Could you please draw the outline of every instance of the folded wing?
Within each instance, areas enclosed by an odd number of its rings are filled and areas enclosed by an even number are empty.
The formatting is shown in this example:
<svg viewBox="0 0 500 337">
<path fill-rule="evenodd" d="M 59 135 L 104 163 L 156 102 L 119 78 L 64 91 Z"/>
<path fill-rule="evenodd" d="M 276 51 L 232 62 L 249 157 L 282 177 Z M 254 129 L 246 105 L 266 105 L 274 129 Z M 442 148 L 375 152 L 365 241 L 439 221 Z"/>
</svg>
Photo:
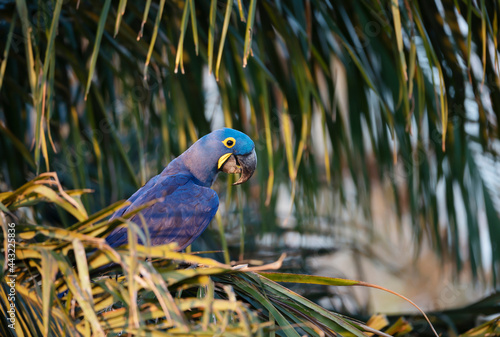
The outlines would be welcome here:
<svg viewBox="0 0 500 337">
<path fill-rule="evenodd" d="M 134 194 L 129 200 L 133 203 L 125 209 L 116 213 L 111 219 L 124 215 L 132 210 L 158 198 L 157 202 L 141 211 L 148 227 L 152 245 L 159 245 L 174 242 L 179 244 L 180 249 L 184 249 L 205 230 L 217 211 L 219 204 L 218 196 L 214 190 L 196 184 L 191 176 L 179 174 L 165 177 L 156 176 Z M 122 227 L 115 230 L 105 239 L 113 248 L 128 243 L 127 229 Z M 142 223 L 139 215 L 134 215 L 130 220 L 142 227 Z"/>
</svg>

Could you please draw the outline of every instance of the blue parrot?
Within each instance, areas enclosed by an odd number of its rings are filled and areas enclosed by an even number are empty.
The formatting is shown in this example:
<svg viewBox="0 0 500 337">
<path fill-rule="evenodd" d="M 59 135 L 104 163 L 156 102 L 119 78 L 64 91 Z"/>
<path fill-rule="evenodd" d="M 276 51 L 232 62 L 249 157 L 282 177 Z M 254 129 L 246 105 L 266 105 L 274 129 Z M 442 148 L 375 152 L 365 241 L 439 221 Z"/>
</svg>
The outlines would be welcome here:
<svg viewBox="0 0 500 337">
<path fill-rule="evenodd" d="M 216 213 L 219 205 L 218 194 L 210 188 L 216 179 L 220 171 L 227 173 L 241 173 L 240 179 L 232 185 L 244 183 L 252 176 L 257 164 L 257 160 L 254 143 L 248 136 L 241 132 L 228 128 L 224 128 L 209 133 L 200 139 L 173 161 L 158 175 L 152 178 L 129 198 L 130 205 L 114 213 L 110 220 L 120 217 L 154 199 L 159 199 L 154 204 L 140 211 L 145 219 L 148 227 L 152 245 L 158 245 L 177 242 L 180 251 L 192 243 L 206 228 Z M 106 240 L 111 247 L 117 247 L 128 243 L 127 229 L 123 227 L 118 227 L 109 234 Z M 140 225 L 141 221 L 138 213 L 129 219 Z"/>
</svg>

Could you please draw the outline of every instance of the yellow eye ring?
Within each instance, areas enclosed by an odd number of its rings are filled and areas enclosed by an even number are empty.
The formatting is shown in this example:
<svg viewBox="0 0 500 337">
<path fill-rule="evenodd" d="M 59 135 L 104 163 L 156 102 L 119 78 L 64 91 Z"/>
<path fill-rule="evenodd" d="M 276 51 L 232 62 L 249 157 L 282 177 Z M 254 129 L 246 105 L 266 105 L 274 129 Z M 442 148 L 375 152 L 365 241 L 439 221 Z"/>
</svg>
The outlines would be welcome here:
<svg viewBox="0 0 500 337">
<path fill-rule="evenodd" d="M 235 145 L 236 141 L 233 137 L 229 137 L 222 141 L 222 142 L 227 148 L 231 148 Z"/>
</svg>

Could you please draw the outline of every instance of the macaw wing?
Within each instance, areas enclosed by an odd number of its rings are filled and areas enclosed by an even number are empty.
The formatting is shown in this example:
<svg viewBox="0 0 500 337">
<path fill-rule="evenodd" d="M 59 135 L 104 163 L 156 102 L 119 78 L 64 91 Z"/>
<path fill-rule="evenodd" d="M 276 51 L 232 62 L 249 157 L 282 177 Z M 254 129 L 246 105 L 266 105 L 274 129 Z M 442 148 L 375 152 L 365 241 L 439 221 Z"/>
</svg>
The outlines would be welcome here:
<svg viewBox="0 0 500 337">
<path fill-rule="evenodd" d="M 159 179 L 145 190 L 147 184 L 137 192 L 141 191 L 135 199 L 123 214 L 155 199 L 161 199 L 152 205 L 140 211 L 144 218 L 150 235 L 152 245 L 157 245 L 175 242 L 179 243 L 179 249 L 183 249 L 187 246 L 204 231 L 214 216 L 218 208 L 219 202 L 216 192 L 209 188 L 195 184 L 190 177 L 182 175 L 176 175 Z M 126 228 L 118 228 L 109 235 L 106 239 L 111 246 L 116 247 L 124 244 L 128 241 Z M 138 215 L 134 215 L 130 220 L 142 227 L 142 222 Z"/>
<path fill-rule="evenodd" d="M 132 195 L 127 201 L 131 204 L 127 206 L 122 208 L 113 214 L 113 215 L 110 220 L 111 220 L 117 217 L 121 217 L 124 214 L 131 209 L 132 204 L 138 199 L 145 196 L 147 193 L 147 191 L 152 189 L 156 184 L 160 178 L 160 174 L 152 178 L 143 186 Z"/>
</svg>

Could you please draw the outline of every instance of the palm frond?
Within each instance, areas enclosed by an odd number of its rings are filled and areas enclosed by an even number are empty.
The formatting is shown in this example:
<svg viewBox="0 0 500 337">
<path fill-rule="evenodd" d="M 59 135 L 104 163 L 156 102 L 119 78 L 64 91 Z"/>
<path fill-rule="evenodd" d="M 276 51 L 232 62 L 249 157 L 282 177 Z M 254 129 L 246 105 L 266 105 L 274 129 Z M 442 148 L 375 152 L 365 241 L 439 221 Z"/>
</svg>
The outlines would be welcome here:
<svg viewBox="0 0 500 337">
<path fill-rule="evenodd" d="M 68 230 L 45 225 L 23 224 L 26 219 L 17 218 L 18 210 L 27 208 L 27 200 L 33 206 L 41 202 L 49 202 L 69 211 L 79 201 L 75 196 L 86 191 L 64 192 L 54 176 L 43 175 L 17 190 L 1 194 L 3 209 L 0 213 L 3 231 L 2 280 L 0 292 L 1 328 L 5 336 L 34 335 L 102 336 L 129 333 L 136 335 L 206 335 L 229 334 L 237 336 L 261 336 L 269 333 L 284 336 L 296 336 L 305 332 L 310 336 L 343 335 L 364 336 L 363 331 L 380 332 L 360 322 L 326 310 L 286 288 L 257 273 L 233 268 L 209 258 L 174 251 L 175 245 L 147 247 L 134 244 L 141 230 L 129 222 L 130 245 L 125 249 L 113 250 L 102 237 L 118 224 L 116 219 L 109 223 L 101 219 L 119 207 L 114 205 L 91 216 L 80 210 L 81 221 Z M 339 285 L 352 284 L 357 281 L 333 280 Z M 32 191 L 30 187 L 35 184 L 48 189 Z M 7 250 L 7 242 L 12 237 L 14 244 Z M 59 197 L 53 201 L 53 192 Z"/>
</svg>

